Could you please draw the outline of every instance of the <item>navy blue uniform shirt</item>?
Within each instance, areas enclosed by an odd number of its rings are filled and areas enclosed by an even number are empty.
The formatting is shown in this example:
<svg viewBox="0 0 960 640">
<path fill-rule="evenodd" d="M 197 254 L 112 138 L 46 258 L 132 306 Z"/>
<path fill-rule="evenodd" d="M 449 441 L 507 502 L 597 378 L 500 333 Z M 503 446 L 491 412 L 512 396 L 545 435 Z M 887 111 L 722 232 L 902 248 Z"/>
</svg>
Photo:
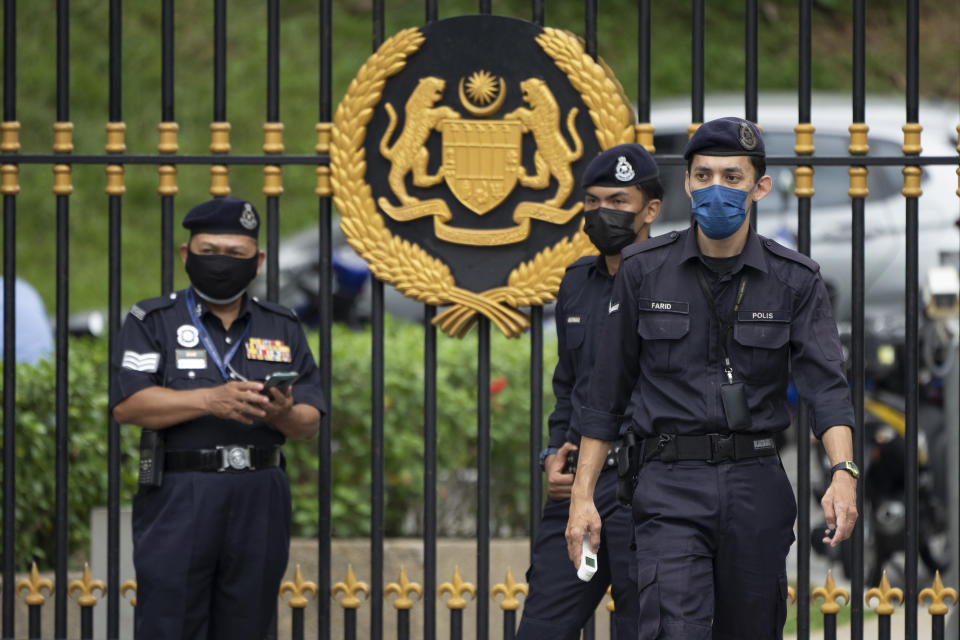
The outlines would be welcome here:
<svg viewBox="0 0 960 640">
<path fill-rule="evenodd" d="M 585 256 L 568 267 L 560 285 L 555 312 L 559 360 L 554 372 L 553 383 L 556 405 L 548 420 L 549 434 L 548 447 L 559 448 L 565 441 L 580 444 L 580 411 L 586 399 L 590 375 L 595 355 L 596 339 L 605 317 L 613 285 L 613 277 L 609 273 L 603 256 Z"/>
<path fill-rule="evenodd" d="M 632 418 L 634 431 L 645 437 L 663 433 L 691 435 L 727 432 L 719 387 L 728 381 L 721 365 L 720 331 L 699 284 L 696 271 L 704 268 L 693 228 L 656 237 L 626 248 L 614 284 L 607 316 L 600 336 L 587 401 L 581 416 L 580 429 L 584 436 L 610 441 L 617 437 L 620 418 L 633 397 Z M 810 405 L 813 431 L 818 437 L 833 425 L 853 425 L 853 413 L 840 342 L 826 289 L 815 262 L 751 231 L 732 271 L 719 279 L 714 288 L 717 312 L 733 326 L 726 339 L 736 382 L 744 382 L 754 432 L 776 432 L 788 427 L 790 420 L 785 392 L 791 374 L 802 398 Z M 748 279 L 738 312 L 733 311 L 742 275 Z"/>
<path fill-rule="evenodd" d="M 227 381 L 205 348 L 187 306 L 188 296 L 193 298 L 196 314 L 222 359 L 232 348 L 238 347 L 229 364 L 236 373 L 251 381 L 262 381 L 269 372 L 297 371 L 301 377 L 292 385 L 295 404 L 310 404 L 323 413 L 327 410 L 321 390 L 319 373 L 296 315 L 288 308 L 244 295 L 238 317 L 226 332 L 221 322 L 197 297 L 187 295 L 188 289 L 167 296 L 142 301 L 132 307 L 120 331 L 111 366 L 114 381 L 110 401 L 110 408 L 136 392 L 153 385 L 179 390 L 219 386 Z M 163 429 L 167 449 L 197 449 L 230 444 L 264 446 L 282 444 L 286 438 L 273 425 L 256 421 L 251 425 L 208 415 Z"/>
</svg>

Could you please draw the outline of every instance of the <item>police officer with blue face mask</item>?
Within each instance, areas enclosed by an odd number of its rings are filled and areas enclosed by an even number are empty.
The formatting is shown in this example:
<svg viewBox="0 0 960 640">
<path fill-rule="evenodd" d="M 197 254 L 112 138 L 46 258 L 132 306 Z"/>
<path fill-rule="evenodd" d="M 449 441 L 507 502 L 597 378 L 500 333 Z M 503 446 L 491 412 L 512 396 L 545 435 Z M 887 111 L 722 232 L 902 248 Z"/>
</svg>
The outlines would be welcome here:
<svg viewBox="0 0 960 640">
<path fill-rule="evenodd" d="M 631 429 L 642 442 L 640 467 L 632 500 L 637 569 L 638 638 L 705 639 L 781 638 L 786 613 L 787 579 L 785 558 L 794 539 L 795 499 L 772 437 L 790 425 L 786 391 L 790 376 L 810 408 L 814 435 L 820 438 L 833 466 L 832 481 L 822 500 L 831 546 L 850 536 L 857 517 L 855 496 L 858 471 L 852 460 L 853 414 L 839 339 L 827 292 L 816 262 L 757 234 L 749 225 L 750 207 L 769 193 L 773 182 L 765 174 L 764 143 L 754 124 L 739 118 L 722 118 L 702 124 L 686 146 L 686 189 L 691 198 L 694 224 L 688 229 L 648 240 L 623 250 L 581 419 L 581 446 L 566 535 L 570 559 L 577 565 L 585 537 L 595 550 L 603 526 L 593 501 L 594 484 L 628 407 Z"/>
</svg>

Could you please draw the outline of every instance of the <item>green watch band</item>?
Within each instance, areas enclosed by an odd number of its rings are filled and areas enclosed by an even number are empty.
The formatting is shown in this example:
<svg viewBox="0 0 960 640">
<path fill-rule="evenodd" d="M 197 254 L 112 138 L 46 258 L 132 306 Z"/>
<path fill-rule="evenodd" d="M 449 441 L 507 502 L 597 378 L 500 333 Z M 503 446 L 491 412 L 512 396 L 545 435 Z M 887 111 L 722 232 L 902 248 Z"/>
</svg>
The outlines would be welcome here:
<svg viewBox="0 0 960 640">
<path fill-rule="evenodd" d="M 852 461 L 842 461 L 831 468 L 831 479 L 837 471 L 842 470 L 848 472 L 854 479 L 859 479 L 860 473 L 856 464 Z"/>
</svg>

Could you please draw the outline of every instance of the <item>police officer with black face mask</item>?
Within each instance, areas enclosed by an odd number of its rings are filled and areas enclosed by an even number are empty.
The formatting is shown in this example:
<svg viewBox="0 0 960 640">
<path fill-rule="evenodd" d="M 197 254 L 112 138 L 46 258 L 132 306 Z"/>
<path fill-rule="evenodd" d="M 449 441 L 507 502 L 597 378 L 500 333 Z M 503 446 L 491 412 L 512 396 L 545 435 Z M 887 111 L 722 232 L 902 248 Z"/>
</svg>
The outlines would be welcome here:
<svg viewBox="0 0 960 640">
<path fill-rule="evenodd" d="M 278 588 L 289 558 L 290 494 L 279 446 L 288 438 L 305 439 L 316 434 L 324 405 L 317 368 L 295 313 L 285 307 L 246 296 L 245 291 L 266 257 L 258 248 L 259 216 L 251 203 L 233 197 L 212 199 L 193 208 L 182 221 L 192 235 L 179 249 L 192 287 L 166 296 L 142 301 L 133 306 L 120 332 L 111 366 L 113 381 L 110 405 L 117 422 L 141 426 L 140 488 L 133 502 L 133 541 L 137 586 L 136 629 L 139 638 L 264 638 L 276 610 Z M 268 377 L 285 382 L 275 386 L 263 384 Z"/>
<path fill-rule="evenodd" d="M 607 149 L 590 162 L 581 180 L 585 191 L 584 229 L 601 255 L 583 257 L 568 268 L 559 288 L 556 309 L 558 360 L 553 379 L 556 407 L 549 419 L 549 445 L 541 454 L 541 465 L 546 474 L 548 496 L 533 549 L 531 566 L 527 575 L 529 590 L 516 638 L 523 640 L 574 640 L 612 583 L 618 637 L 628 639 L 636 633 L 635 563 L 629 548 L 632 536 L 630 509 L 618 504 L 616 454 L 623 443 L 617 442 L 610 446 L 593 496 L 604 524 L 597 561 L 597 572 L 589 582 L 582 582 L 566 558 L 564 536 L 570 504 L 570 490 L 574 480 L 575 454 L 580 442 L 580 408 L 584 401 L 600 328 L 607 313 L 614 276 L 620 266 L 621 249 L 648 236 L 649 225 L 658 216 L 663 192 L 656 163 L 642 145 L 626 144 Z"/>
</svg>

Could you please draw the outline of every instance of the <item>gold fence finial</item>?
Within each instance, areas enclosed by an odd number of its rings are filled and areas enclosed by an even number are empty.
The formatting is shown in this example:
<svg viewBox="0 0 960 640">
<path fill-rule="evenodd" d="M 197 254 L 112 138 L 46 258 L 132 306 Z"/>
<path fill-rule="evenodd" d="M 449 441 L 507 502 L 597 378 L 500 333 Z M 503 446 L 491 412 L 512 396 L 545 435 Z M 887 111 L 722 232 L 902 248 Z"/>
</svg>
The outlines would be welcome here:
<svg viewBox="0 0 960 640">
<path fill-rule="evenodd" d="M 615 611 L 615 603 L 613 599 L 612 592 L 612 584 L 608 586 L 606 591 L 606 595 L 610 596 L 610 600 L 606 603 L 606 608 L 609 612 L 614 613 Z"/>
<path fill-rule="evenodd" d="M 281 597 L 286 591 L 292 595 L 288 605 L 292 608 L 306 608 L 308 601 L 304 594 L 310 592 L 315 599 L 318 593 L 317 585 L 311 581 L 305 581 L 303 578 L 300 564 L 297 564 L 295 574 L 293 581 L 288 581 L 281 584 L 279 591 Z"/>
<path fill-rule="evenodd" d="M 871 588 L 866 592 L 864 597 L 865 603 L 869 606 L 871 599 L 876 598 L 879 604 L 873 610 L 879 615 L 891 615 L 894 611 L 894 607 L 889 602 L 895 598 L 899 604 L 903 605 L 903 593 L 901 589 L 897 588 L 892 588 L 887 577 L 886 571 L 884 571 L 879 586 Z"/>
<path fill-rule="evenodd" d="M 464 609 L 466 606 L 466 602 L 462 596 L 465 593 L 470 593 L 471 599 L 475 599 L 475 589 L 474 584 L 463 582 L 459 570 L 459 566 L 455 565 L 452 582 L 443 583 L 438 589 L 438 597 L 442 597 L 443 593 L 448 592 L 451 596 L 446 602 L 448 609 Z"/>
<path fill-rule="evenodd" d="M 918 198 L 922 195 L 921 178 L 923 171 L 919 166 L 905 166 L 902 171 L 904 178 L 904 186 L 902 190 L 902 195 L 906 197 L 914 197 Z"/>
<path fill-rule="evenodd" d="M 72 134 L 74 127 L 73 122 L 59 121 L 53 124 L 54 138 L 53 151 L 56 153 L 69 153 L 73 151 L 74 147 L 72 140 Z"/>
<path fill-rule="evenodd" d="M 904 135 L 904 143 L 902 147 L 902 152 L 907 155 L 917 155 L 922 152 L 921 135 L 923 128 L 919 123 L 907 123 L 902 128 Z"/>
<path fill-rule="evenodd" d="M 850 135 L 850 142 L 848 150 L 851 155 L 866 155 L 869 151 L 869 147 L 867 139 L 867 135 L 869 131 L 869 126 L 863 122 L 851 124 L 848 128 Z"/>
<path fill-rule="evenodd" d="M 132 596 L 130 599 L 130 603 L 132 607 L 136 607 L 137 599 L 136 595 L 137 593 L 137 583 L 135 579 L 129 579 L 121 584 L 121 596 L 125 597 L 128 591 L 132 592 Z"/>
<path fill-rule="evenodd" d="M 392 593 L 397 594 L 393 604 L 394 608 L 400 610 L 408 610 L 412 608 L 413 602 L 408 596 L 411 594 L 416 594 L 418 599 L 422 599 L 423 588 L 417 583 L 410 582 L 403 566 L 401 563 L 400 570 L 399 583 L 388 583 L 383 591 L 385 600 Z"/>
<path fill-rule="evenodd" d="M 20 188 L 18 179 L 19 169 L 19 165 L 9 164 L 5 164 L 0 167 L 0 194 L 5 195 L 16 195 L 20 192 Z"/>
<path fill-rule="evenodd" d="M 703 124 L 701 123 L 695 122 L 688 125 L 687 130 L 688 135 L 688 139 L 692 138 L 694 134 L 699 128 Z"/>
<path fill-rule="evenodd" d="M 91 607 L 96 605 L 98 600 L 93 594 L 94 590 L 99 590 L 102 596 L 105 594 L 105 585 L 102 580 L 94 580 L 90 571 L 89 564 L 85 562 L 81 580 L 75 580 L 68 585 L 68 593 L 72 596 L 75 591 L 79 591 L 78 603 L 82 607 Z"/>
<path fill-rule="evenodd" d="M 495 585 L 491 590 L 491 599 L 495 600 L 498 594 L 504 596 L 500 603 L 500 608 L 505 611 L 516 611 L 519 607 L 519 602 L 515 596 L 521 593 L 525 596 L 528 594 L 528 585 L 516 582 L 509 567 L 506 572 L 505 582 Z"/>
<path fill-rule="evenodd" d="M 40 591 L 46 588 L 48 596 L 53 593 L 53 583 L 48 579 L 44 578 L 40 578 L 36 563 L 33 561 L 29 579 L 22 579 L 16 583 L 15 587 L 17 592 L 27 591 L 25 599 L 27 606 L 34 606 L 43 605 L 45 601 L 45 597 Z"/>
<path fill-rule="evenodd" d="M 125 142 L 125 138 L 126 124 L 121 121 L 110 121 L 105 124 L 106 138 L 105 151 L 109 154 L 117 154 L 126 152 L 127 148 Z"/>
<path fill-rule="evenodd" d="M 5 121 L 0 124 L 0 152 L 5 152 L 14 153 L 19 151 L 21 147 L 19 140 L 19 132 L 21 127 L 19 121 Z"/>
<path fill-rule="evenodd" d="M 346 581 L 336 582 L 331 589 L 331 596 L 335 598 L 338 593 L 342 592 L 345 597 L 339 602 L 344 609 L 355 609 L 359 607 L 362 602 L 356 597 L 356 593 L 363 592 L 367 598 L 369 595 L 369 586 L 364 582 L 357 581 L 353 570 L 352 565 L 348 564 L 348 568 Z"/>
<path fill-rule="evenodd" d="M 824 601 L 820 608 L 821 613 L 829 615 L 835 614 L 839 611 L 840 607 L 836 602 L 836 598 L 843 597 L 846 603 L 849 604 L 849 592 L 845 589 L 837 587 L 832 576 L 832 570 L 828 570 L 828 575 L 824 587 L 818 587 L 813 590 L 811 594 L 814 600 L 821 596 Z"/>
<path fill-rule="evenodd" d="M 954 604 L 950 606 L 955 606 L 958 601 L 958 595 L 955 589 L 943 586 L 939 570 L 937 570 L 935 576 L 934 581 L 931 587 L 924 588 L 918 595 L 918 603 L 922 605 L 927 598 L 931 598 L 931 605 L 927 611 L 932 615 L 945 615 L 948 611 L 948 606 L 943 602 L 947 598 L 951 598 Z"/>
<path fill-rule="evenodd" d="M 329 153 L 332 134 L 333 124 L 332 122 L 319 122 L 314 126 L 317 133 L 317 142 L 315 146 L 315 152 L 319 154 L 324 153 Z"/>
<path fill-rule="evenodd" d="M 791 603 L 795 603 L 796 601 L 796 591 L 793 586 L 788 586 L 787 595 L 788 599 Z"/>
<path fill-rule="evenodd" d="M 812 155 L 815 150 L 813 137 L 815 132 L 815 128 L 813 124 L 809 123 L 800 123 L 794 126 L 795 140 L 794 152 L 798 155 Z"/>
<path fill-rule="evenodd" d="M 655 128 L 651 123 L 647 122 L 643 123 L 635 124 L 635 134 L 636 142 L 644 147 L 648 153 L 655 154 L 654 137 Z"/>
</svg>

